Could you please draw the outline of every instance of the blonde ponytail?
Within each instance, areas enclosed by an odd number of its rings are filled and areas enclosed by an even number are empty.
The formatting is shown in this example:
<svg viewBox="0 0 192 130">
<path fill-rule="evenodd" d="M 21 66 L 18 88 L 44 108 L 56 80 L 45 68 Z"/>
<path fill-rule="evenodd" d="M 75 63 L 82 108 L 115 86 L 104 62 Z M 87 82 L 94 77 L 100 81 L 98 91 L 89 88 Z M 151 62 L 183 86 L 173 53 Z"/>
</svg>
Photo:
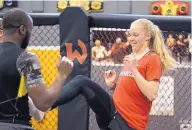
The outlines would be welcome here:
<svg viewBox="0 0 192 130">
<path fill-rule="evenodd" d="M 150 49 L 152 49 L 158 56 L 159 54 L 160 59 L 162 63 L 163 69 L 164 72 L 170 70 L 170 69 L 174 69 L 176 67 L 177 63 L 173 58 L 171 55 L 171 54 L 165 44 L 164 38 L 162 33 L 158 26 L 153 24 L 154 23 L 147 19 L 137 19 L 139 20 L 135 20 L 134 23 L 140 23 L 146 31 L 146 33 L 150 33 L 151 37 L 150 42 L 149 40 L 149 45 Z"/>
<path fill-rule="evenodd" d="M 159 55 L 161 61 L 163 66 L 163 71 L 167 71 L 176 67 L 176 62 L 171 55 L 164 42 L 164 38 L 162 33 L 158 26 L 154 25 L 152 25 L 151 32 L 152 41 L 150 42 L 154 42 L 152 44 L 152 48 L 154 52 L 156 52 L 157 55 Z"/>
</svg>

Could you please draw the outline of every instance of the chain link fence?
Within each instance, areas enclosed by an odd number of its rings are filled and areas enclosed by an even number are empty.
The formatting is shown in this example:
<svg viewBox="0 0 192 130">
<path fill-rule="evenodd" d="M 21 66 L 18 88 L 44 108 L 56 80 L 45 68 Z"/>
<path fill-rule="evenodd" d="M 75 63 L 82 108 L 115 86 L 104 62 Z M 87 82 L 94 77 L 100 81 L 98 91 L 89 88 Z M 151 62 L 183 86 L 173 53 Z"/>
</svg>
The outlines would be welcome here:
<svg viewBox="0 0 192 130">
<path fill-rule="evenodd" d="M 190 123 L 191 125 L 191 77 L 191 71 L 190 67 L 191 59 L 191 54 L 189 50 L 189 41 L 190 33 L 182 31 L 180 32 L 173 32 L 163 31 L 164 36 L 166 44 L 173 56 L 179 63 L 176 70 L 167 72 L 162 76 L 160 85 L 158 93 L 158 98 L 154 102 L 151 110 L 148 130 L 191 130 Z M 122 61 L 124 56 L 131 53 L 131 47 L 129 44 L 129 34 L 127 29 L 103 28 L 91 28 L 90 33 L 90 41 L 92 48 L 95 46 L 95 41 L 100 40 L 103 46 L 106 50 L 106 52 L 112 51 L 114 55 L 104 57 L 94 54 L 98 58 L 94 58 L 92 62 L 91 76 L 92 80 L 96 81 L 98 83 L 111 95 L 113 94 L 113 91 L 109 91 L 105 84 L 103 76 L 104 71 L 111 69 L 115 69 L 118 75 L 122 68 Z M 90 130 L 99 130 L 96 122 L 94 113 L 90 110 Z M 119 44 L 117 45 L 117 41 Z"/>
<path fill-rule="evenodd" d="M 59 35 L 60 37 L 59 30 L 59 25 L 54 25 L 52 26 L 34 26 L 34 27 L 30 41 L 30 43 L 28 49 L 27 47 L 28 51 L 35 53 L 38 57 L 42 68 L 41 67 L 41 71 L 47 87 L 48 87 L 54 82 L 57 72 L 56 66 L 57 60 L 60 54 L 60 46 Z M 58 128 L 58 108 L 54 109 L 54 110 L 47 112 L 44 118 L 41 122 L 39 122 L 35 121 L 32 117 L 32 124 L 35 129 L 36 130 L 57 130 Z"/>
</svg>

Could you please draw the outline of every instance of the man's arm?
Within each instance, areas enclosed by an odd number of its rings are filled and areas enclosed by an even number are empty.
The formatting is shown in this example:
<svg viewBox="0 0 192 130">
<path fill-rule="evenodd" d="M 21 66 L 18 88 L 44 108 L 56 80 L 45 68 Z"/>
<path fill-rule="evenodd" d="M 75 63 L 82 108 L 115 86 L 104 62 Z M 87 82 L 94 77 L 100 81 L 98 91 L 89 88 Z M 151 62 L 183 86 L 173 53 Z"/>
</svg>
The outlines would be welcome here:
<svg viewBox="0 0 192 130">
<path fill-rule="evenodd" d="M 32 99 L 29 97 L 28 96 L 29 110 L 29 111 L 31 115 L 35 120 L 39 121 L 43 120 L 43 119 L 45 115 L 45 113 L 37 109 L 33 103 Z"/>
<path fill-rule="evenodd" d="M 26 85 L 28 92 L 29 96 L 32 100 L 35 106 L 40 110 L 44 112 L 46 112 L 52 105 L 56 100 L 56 99 L 60 92 L 61 87 L 63 86 L 65 81 L 72 70 L 72 66 L 68 61 L 64 60 L 64 61 L 60 59 L 60 60 L 58 64 L 58 74 L 53 84 L 48 88 L 46 88 L 41 72 L 41 67 L 39 62 L 37 56 L 33 54 L 28 52 L 23 52 L 19 57 L 17 61 L 17 68 L 21 75 L 25 75 L 24 76 L 26 80 Z"/>
<path fill-rule="evenodd" d="M 96 59 L 95 52 L 94 46 L 91 50 L 92 55 L 91 53 L 92 57 L 92 59 L 95 60 Z"/>
<path fill-rule="evenodd" d="M 48 111 L 48 109 L 50 109 L 52 105 L 56 100 L 58 95 L 59 95 L 61 87 L 64 85 L 65 80 L 67 77 L 64 79 L 62 79 L 58 76 L 57 76 L 54 82 L 51 86 L 50 88 L 46 88 L 45 84 L 43 83 L 36 83 L 33 87 L 29 88 L 28 89 L 28 93 L 31 98 L 33 101 L 35 106 L 40 110 L 44 112 Z"/>
<path fill-rule="evenodd" d="M 105 47 L 103 45 L 103 52 L 106 58 L 107 56 L 108 58 L 108 53 Z"/>
</svg>

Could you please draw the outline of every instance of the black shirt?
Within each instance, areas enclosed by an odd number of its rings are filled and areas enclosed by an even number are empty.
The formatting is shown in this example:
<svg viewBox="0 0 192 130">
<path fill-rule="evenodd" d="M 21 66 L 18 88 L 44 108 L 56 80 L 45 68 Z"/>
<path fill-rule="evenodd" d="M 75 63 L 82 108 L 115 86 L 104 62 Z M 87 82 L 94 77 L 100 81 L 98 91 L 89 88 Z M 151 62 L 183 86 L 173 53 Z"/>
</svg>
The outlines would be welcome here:
<svg viewBox="0 0 192 130">
<path fill-rule="evenodd" d="M 17 45 L 13 43 L 0 43 L 0 97 L 0 122 L 15 123 L 17 124 L 32 125 L 29 123 L 31 118 L 29 111 L 28 98 L 27 90 L 32 87 L 36 86 L 36 84 L 43 83 L 43 79 L 41 74 L 40 65 L 40 64 L 36 55 L 32 53 L 28 52 L 21 48 Z"/>
</svg>

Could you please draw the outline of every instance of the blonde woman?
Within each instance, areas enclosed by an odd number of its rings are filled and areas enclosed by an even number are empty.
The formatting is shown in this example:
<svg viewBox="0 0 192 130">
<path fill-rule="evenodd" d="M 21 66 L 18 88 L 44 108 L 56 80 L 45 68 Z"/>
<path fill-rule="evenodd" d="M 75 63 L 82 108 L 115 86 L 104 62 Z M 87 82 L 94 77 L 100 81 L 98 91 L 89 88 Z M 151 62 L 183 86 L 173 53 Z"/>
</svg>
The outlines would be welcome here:
<svg viewBox="0 0 192 130">
<path fill-rule="evenodd" d="M 80 94 L 84 96 L 87 102 L 91 109 L 95 112 L 98 125 L 101 129 L 108 130 L 145 130 L 147 127 L 149 116 L 150 111 L 152 106 L 152 102 L 157 96 L 160 80 L 162 73 L 171 69 L 176 65 L 176 61 L 172 58 L 168 52 L 164 43 L 163 35 L 157 25 L 155 25 L 150 21 L 146 19 L 138 19 L 131 24 L 130 31 L 130 44 L 131 44 L 133 53 L 129 55 L 124 58 L 124 66 L 119 76 L 117 84 L 115 82 L 116 77 L 116 73 L 113 69 L 105 72 L 105 80 L 107 85 L 111 87 L 115 86 L 114 94 L 112 98 L 102 89 L 102 87 L 90 79 L 83 76 L 78 76 L 73 80 L 63 87 L 60 95 L 57 101 L 53 107 L 66 103 L 70 101 Z"/>
</svg>

